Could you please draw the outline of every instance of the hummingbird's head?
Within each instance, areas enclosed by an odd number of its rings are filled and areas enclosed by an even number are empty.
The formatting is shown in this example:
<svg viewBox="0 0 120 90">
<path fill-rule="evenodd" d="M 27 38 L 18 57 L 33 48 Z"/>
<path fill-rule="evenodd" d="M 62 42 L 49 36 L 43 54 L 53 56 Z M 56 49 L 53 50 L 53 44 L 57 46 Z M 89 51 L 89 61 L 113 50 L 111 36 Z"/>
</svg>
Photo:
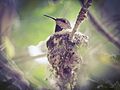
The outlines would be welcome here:
<svg viewBox="0 0 120 90">
<path fill-rule="evenodd" d="M 70 23 L 67 19 L 61 18 L 57 18 L 56 20 L 56 24 L 62 28 L 65 29 L 71 29 L 71 27 Z"/>
<path fill-rule="evenodd" d="M 64 29 L 71 29 L 71 27 L 70 23 L 67 19 L 61 18 L 55 18 L 47 15 L 43 15 L 50 18 L 56 21 L 56 28 L 55 32 L 62 31 Z M 59 29 L 59 30 L 58 31 L 58 29 Z"/>
</svg>

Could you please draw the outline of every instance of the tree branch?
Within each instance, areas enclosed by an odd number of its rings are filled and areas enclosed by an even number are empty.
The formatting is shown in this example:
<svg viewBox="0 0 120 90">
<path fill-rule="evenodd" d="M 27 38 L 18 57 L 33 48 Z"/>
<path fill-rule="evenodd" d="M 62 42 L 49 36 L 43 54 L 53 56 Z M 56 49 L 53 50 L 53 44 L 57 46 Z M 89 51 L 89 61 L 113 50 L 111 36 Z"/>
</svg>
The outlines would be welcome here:
<svg viewBox="0 0 120 90">
<path fill-rule="evenodd" d="M 104 29 L 106 28 L 103 28 L 101 24 L 99 23 L 98 22 L 92 14 L 88 11 L 88 15 L 89 19 L 93 25 L 93 27 L 95 27 L 97 31 L 101 33 L 103 35 L 112 43 L 117 47 L 120 49 L 120 41 L 111 34 L 107 32 L 108 31 Z M 79 3 L 83 5 L 85 0 L 79 0 L 81 2 Z"/>
<path fill-rule="evenodd" d="M 102 26 L 102 24 L 101 26 L 99 22 L 98 24 L 98 22 L 90 12 L 88 12 L 88 15 L 89 19 L 93 25 L 96 29 L 98 31 L 103 35 L 112 43 L 117 47 L 120 49 L 120 41 L 111 34 L 106 31 L 108 30 L 105 30 Z"/>
<path fill-rule="evenodd" d="M 92 0 L 85 0 L 84 3 L 84 4 L 81 9 L 78 16 L 77 15 L 77 19 L 71 34 L 71 38 L 72 38 L 74 34 L 77 30 L 79 26 L 79 24 L 83 21 L 86 16 L 86 14 L 88 10 L 89 6 L 91 6 L 92 2 Z"/>
</svg>

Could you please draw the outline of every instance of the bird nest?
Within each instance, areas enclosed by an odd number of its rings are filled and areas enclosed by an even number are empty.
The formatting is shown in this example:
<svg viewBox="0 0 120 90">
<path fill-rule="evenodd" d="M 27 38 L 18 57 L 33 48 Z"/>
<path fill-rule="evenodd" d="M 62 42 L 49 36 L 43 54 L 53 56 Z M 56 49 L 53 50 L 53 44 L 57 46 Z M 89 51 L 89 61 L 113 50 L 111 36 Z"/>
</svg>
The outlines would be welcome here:
<svg viewBox="0 0 120 90">
<path fill-rule="evenodd" d="M 58 32 L 52 35 L 47 42 L 48 52 L 48 56 L 47 54 L 49 62 L 51 65 L 53 69 L 54 72 L 55 70 L 55 74 L 57 81 L 58 79 L 57 85 L 61 87 L 65 87 L 69 84 L 73 86 L 76 84 L 76 78 L 77 80 L 76 76 L 78 69 L 82 61 L 82 60 L 78 52 L 76 51 L 78 50 L 77 47 L 79 46 L 86 45 L 88 40 L 88 36 L 86 36 L 82 34 L 79 32 L 75 33 L 72 40 L 70 38 L 70 32 L 66 32 L 60 33 L 63 31 L 59 32 Z"/>
</svg>

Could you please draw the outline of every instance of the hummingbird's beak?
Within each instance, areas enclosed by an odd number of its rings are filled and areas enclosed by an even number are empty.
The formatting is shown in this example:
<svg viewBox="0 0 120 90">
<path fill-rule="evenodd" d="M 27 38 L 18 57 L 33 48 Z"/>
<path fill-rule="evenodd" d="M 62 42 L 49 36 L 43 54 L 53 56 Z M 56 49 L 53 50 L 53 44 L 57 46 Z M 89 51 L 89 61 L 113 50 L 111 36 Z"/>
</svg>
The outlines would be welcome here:
<svg viewBox="0 0 120 90">
<path fill-rule="evenodd" d="M 56 21 L 56 18 L 46 15 L 43 16 L 45 16 L 52 19 Z"/>
</svg>

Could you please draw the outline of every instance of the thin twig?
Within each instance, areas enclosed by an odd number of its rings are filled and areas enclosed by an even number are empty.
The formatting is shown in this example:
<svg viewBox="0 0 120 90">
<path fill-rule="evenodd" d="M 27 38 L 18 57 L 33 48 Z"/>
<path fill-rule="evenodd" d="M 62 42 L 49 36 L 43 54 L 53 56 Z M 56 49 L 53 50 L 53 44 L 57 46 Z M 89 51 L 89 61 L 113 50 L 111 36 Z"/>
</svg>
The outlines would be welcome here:
<svg viewBox="0 0 120 90">
<path fill-rule="evenodd" d="M 73 29 L 71 33 L 71 38 L 72 38 L 74 34 L 77 30 L 79 25 L 84 19 L 86 16 L 86 14 L 88 10 L 89 6 L 91 6 L 92 0 L 87 0 L 83 6 L 82 7 L 80 11 L 78 17 L 77 15 L 77 19 Z"/>
</svg>

